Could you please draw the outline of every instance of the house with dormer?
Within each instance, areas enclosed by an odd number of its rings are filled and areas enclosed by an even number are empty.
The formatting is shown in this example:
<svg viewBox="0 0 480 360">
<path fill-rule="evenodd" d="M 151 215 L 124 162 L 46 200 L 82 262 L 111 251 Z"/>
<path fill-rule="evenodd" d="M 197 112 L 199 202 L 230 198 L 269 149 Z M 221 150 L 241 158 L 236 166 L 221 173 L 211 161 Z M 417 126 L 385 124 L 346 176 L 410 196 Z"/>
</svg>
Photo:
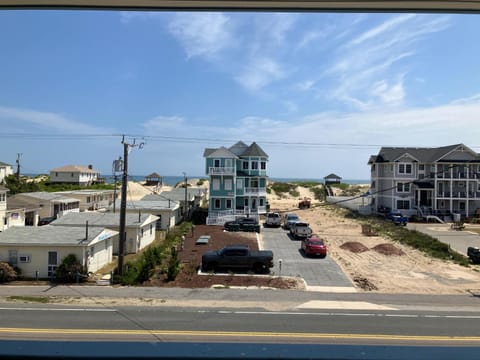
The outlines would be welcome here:
<svg viewBox="0 0 480 360">
<path fill-rule="evenodd" d="M 463 218 L 473 216 L 480 205 L 480 155 L 462 143 L 447 146 L 432 148 L 400 147 L 382 147 L 377 155 L 371 156 L 368 162 L 371 168 L 371 190 L 373 211 L 392 209 L 399 210 L 406 215 L 416 215 L 424 217 L 434 216 L 446 221 L 451 221 L 456 213 Z"/>
<path fill-rule="evenodd" d="M 209 178 L 209 204 L 207 224 L 221 224 L 239 215 L 255 216 L 266 213 L 267 202 L 266 197 L 268 156 L 262 148 L 254 142 L 248 145 L 240 141 L 230 147 L 210 148 L 205 149 L 204 154 L 206 167 L 205 171 Z"/>
</svg>

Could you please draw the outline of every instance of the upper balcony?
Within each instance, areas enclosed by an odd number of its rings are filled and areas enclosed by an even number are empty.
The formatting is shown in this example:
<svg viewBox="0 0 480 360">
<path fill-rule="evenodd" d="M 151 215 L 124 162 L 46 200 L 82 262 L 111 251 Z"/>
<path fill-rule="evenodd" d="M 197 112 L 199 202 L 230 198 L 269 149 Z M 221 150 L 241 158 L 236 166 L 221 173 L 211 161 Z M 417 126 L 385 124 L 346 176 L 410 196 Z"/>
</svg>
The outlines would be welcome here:
<svg viewBox="0 0 480 360">
<path fill-rule="evenodd" d="M 209 167 L 208 175 L 235 175 L 235 168 L 233 167 Z"/>
<path fill-rule="evenodd" d="M 266 196 L 266 188 L 248 187 L 246 187 L 244 191 L 244 195 L 247 196 Z"/>
</svg>

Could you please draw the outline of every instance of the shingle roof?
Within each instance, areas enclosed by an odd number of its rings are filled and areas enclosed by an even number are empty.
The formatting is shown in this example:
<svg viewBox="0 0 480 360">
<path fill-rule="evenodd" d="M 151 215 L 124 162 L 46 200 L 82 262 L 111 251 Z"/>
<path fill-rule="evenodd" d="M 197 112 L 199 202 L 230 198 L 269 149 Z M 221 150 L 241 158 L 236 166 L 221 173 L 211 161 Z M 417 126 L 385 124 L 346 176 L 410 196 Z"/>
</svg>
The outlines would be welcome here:
<svg viewBox="0 0 480 360">
<path fill-rule="evenodd" d="M 333 173 L 330 174 L 324 177 L 324 179 L 331 178 L 338 179 L 342 179 L 341 177 Z"/>
<path fill-rule="evenodd" d="M 0 161 L 0 167 L 7 167 L 7 166 L 11 167 L 12 165 L 5 163 Z"/>
<path fill-rule="evenodd" d="M 9 191 L 9 189 L 2 185 L 0 185 L 0 191 Z"/>
<path fill-rule="evenodd" d="M 217 149 L 208 149 L 209 150 L 213 150 L 206 155 L 207 149 L 204 151 L 204 157 L 212 157 L 231 158 L 237 158 L 237 155 L 232 152 L 228 149 L 222 146 L 223 147 L 221 147 Z"/>
<path fill-rule="evenodd" d="M 55 245 L 58 246 L 87 245 L 99 235 L 104 229 L 102 228 L 89 228 L 87 241 L 85 241 L 86 229 L 83 227 L 76 227 L 56 226 L 47 225 L 39 227 L 12 227 L 0 233 L 0 244 L 3 245 L 15 244 L 17 246 L 44 245 L 49 246 Z"/>
<path fill-rule="evenodd" d="M 179 203 L 174 201 L 170 201 L 163 199 L 165 200 L 160 200 L 146 201 L 142 200 L 132 201 L 128 201 L 126 206 L 128 210 L 147 211 L 168 210 L 172 211 L 179 208 Z M 112 206 L 109 208 L 113 208 L 113 204 Z"/>
<path fill-rule="evenodd" d="M 433 148 L 403 147 L 382 147 L 377 156 L 370 157 L 369 163 L 377 162 L 393 162 L 405 155 L 409 155 L 415 159 L 423 163 L 432 163 L 438 161 L 443 157 L 460 146 L 465 146 L 462 144 L 455 144 L 453 145 Z M 476 160 L 480 161 L 480 155 L 476 153 Z"/>
<path fill-rule="evenodd" d="M 57 219 L 50 224 L 53 226 L 85 226 L 86 222 L 88 221 L 89 226 L 96 227 L 118 227 L 120 222 L 120 217 L 119 213 L 111 213 L 89 212 L 83 212 L 79 213 L 69 213 Z M 139 214 L 128 213 L 125 218 L 127 227 L 137 227 L 143 225 L 149 218 L 152 214 L 144 213 L 140 214 L 140 222 L 139 219 Z"/>
<path fill-rule="evenodd" d="M 163 196 L 164 200 L 166 198 L 175 201 L 184 201 L 185 199 L 185 189 L 183 188 L 176 188 L 178 189 L 173 189 L 170 191 L 164 191 L 160 193 L 160 196 Z M 187 188 L 187 199 L 191 201 L 195 196 L 206 192 L 204 189 L 196 188 Z M 142 198 L 145 199 L 146 197 Z"/>
<path fill-rule="evenodd" d="M 57 201 L 66 203 L 79 202 L 79 200 L 74 198 L 70 198 L 59 194 L 54 193 L 42 192 L 28 192 L 30 193 L 26 193 L 16 194 L 15 197 L 30 197 L 36 199 L 48 201 Z"/>
<path fill-rule="evenodd" d="M 238 141 L 238 142 L 229 148 L 229 150 L 238 156 L 239 156 L 244 153 L 244 151 L 249 147 L 242 141 Z"/>
<path fill-rule="evenodd" d="M 100 172 L 98 171 L 84 166 L 78 165 L 66 165 L 66 166 L 55 168 L 50 170 L 50 172 L 75 172 L 90 173 L 94 173 L 96 174 Z"/>
<path fill-rule="evenodd" d="M 256 156 L 267 157 L 268 159 L 268 156 L 259 145 L 254 142 L 242 153 L 241 157 L 250 156 Z"/>
</svg>

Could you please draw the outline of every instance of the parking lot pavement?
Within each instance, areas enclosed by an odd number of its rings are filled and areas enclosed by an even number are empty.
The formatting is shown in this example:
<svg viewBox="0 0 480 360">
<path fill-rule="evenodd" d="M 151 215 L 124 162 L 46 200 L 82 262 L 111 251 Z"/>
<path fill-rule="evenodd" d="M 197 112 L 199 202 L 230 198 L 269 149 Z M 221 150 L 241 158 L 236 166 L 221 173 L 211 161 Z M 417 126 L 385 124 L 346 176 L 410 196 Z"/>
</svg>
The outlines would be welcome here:
<svg viewBox="0 0 480 360">
<path fill-rule="evenodd" d="M 408 223 L 406 227 L 410 230 L 415 230 L 427 234 L 448 245 L 454 250 L 466 256 L 467 254 L 467 249 L 469 246 L 480 247 L 480 235 L 476 233 L 466 231 L 452 230 L 450 224 L 424 223 Z"/>
<path fill-rule="evenodd" d="M 307 285 L 307 288 L 319 290 L 322 288 L 327 289 L 337 288 L 342 290 L 349 289 L 354 292 L 354 287 L 352 283 L 335 261 L 327 255 L 325 259 L 317 258 L 309 258 L 305 257 L 300 249 L 301 241 L 291 239 L 288 232 L 280 228 L 263 228 L 261 233 L 262 243 L 262 248 L 272 250 L 274 255 L 274 267 L 270 271 L 276 275 L 300 277 L 304 279 Z"/>
</svg>

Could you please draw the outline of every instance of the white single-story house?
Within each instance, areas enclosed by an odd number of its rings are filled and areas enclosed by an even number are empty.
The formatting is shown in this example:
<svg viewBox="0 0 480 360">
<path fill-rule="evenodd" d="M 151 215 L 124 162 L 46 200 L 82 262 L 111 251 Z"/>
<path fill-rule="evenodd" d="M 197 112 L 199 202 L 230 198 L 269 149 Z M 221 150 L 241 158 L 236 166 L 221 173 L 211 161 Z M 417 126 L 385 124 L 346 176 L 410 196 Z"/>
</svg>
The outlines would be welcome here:
<svg viewBox="0 0 480 360">
<path fill-rule="evenodd" d="M 127 213 L 125 221 L 126 235 L 125 253 L 135 253 L 152 243 L 155 239 L 156 233 L 156 223 L 159 218 L 148 213 Z M 51 226 L 71 227 L 86 228 L 88 222 L 88 228 L 105 228 L 119 231 L 120 217 L 120 213 L 86 212 L 74 213 L 66 215 L 52 222 Z M 113 244 L 113 254 L 116 255 L 119 253 L 119 242 L 117 237 Z"/>
<path fill-rule="evenodd" d="M 74 198 L 79 200 L 79 205 L 80 211 L 92 211 L 97 210 L 108 209 L 110 205 L 112 205 L 115 199 L 119 194 L 113 190 L 102 190 L 84 189 L 82 190 L 55 192 L 55 194 L 67 197 Z"/>
<path fill-rule="evenodd" d="M 27 278 L 49 278 L 53 277 L 57 268 L 66 256 L 74 254 L 79 262 L 88 268 L 88 272 L 94 272 L 112 261 L 113 240 L 118 239 L 118 232 L 109 229 L 99 228 L 89 228 L 87 232 L 85 228 L 46 225 L 41 227 L 14 227 L 0 233 L 0 261 L 7 262 L 21 270 L 21 275 Z"/>
<path fill-rule="evenodd" d="M 182 220 L 181 212 L 181 208 L 178 202 L 163 199 L 163 200 L 158 199 L 158 200 L 147 201 L 143 200 L 131 201 L 127 201 L 126 213 L 149 213 L 158 217 L 157 224 L 157 229 L 161 230 L 165 230 L 173 227 Z"/>
<path fill-rule="evenodd" d="M 54 217 L 57 218 L 71 212 L 80 212 L 80 202 L 78 199 L 54 193 L 42 192 L 31 192 L 29 193 L 20 193 L 9 197 L 8 201 L 14 202 L 19 209 L 23 203 L 23 207 L 38 208 L 38 214 L 40 218 Z"/>
<path fill-rule="evenodd" d="M 50 170 L 50 181 L 53 183 L 63 183 L 83 185 L 90 185 L 97 182 L 100 176 L 99 171 L 94 170 L 92 164 L 87 167 L 79 165 L 67 165 L 62 167 L 61 167 Z"/>
</svg>

